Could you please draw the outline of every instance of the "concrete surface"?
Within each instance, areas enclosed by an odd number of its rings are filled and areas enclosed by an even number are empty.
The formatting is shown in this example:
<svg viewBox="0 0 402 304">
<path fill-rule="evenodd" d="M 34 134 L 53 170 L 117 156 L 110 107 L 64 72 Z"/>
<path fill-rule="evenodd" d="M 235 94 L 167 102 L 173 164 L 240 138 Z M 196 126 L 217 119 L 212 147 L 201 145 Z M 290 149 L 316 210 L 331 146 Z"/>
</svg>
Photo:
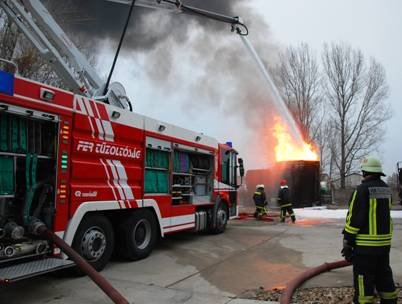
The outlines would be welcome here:
<svg viewBox="0 0 402 304">
<path fill-rule="evenodd" d="M 162 240 L 149 258 L 136 262 L 112 261 L 103 273 L 111 282 L 132 303 L 180 303 L 197 304 L 201 303 L 244 304 L 267 303 L 244 299 L 250 291 L 262 286 L 266 289 L 282 287 L 292 278 L 307 268 L 342 259 L 340 253 L 342 240 L 341 233 L 344 220 L 299 219 L 296 224 L 281 224 L 249 220 L 241 221 L 235 220 L 231 221 L 226 232 L 221 235 L 199 235 L 192 233 L 179 233 Z M 0 303 L 16 304 L 23 303 L 64 303 L 111 303 L 96 286 L 86 278 L 59 278 L 48 275 L 0 288 Z M 304 287 L 323 286 L 351 286 L 351 268 L 347 268 L 322 275 L 308 282 Z M 395 225 L 395 233 L 391 258 L 396 282 L 402 282 L 402 220 L 396 220 Z"/>
</svg>

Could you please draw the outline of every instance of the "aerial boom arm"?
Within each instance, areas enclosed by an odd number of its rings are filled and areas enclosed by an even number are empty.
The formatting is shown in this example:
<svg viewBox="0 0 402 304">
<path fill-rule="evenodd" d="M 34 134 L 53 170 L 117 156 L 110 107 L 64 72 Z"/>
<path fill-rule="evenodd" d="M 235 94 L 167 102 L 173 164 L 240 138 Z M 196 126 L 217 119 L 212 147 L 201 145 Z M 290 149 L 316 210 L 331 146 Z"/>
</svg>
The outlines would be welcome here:
<svg viewBox="0 0 402 304">
<path fill-rule="evenodd" d="M 58 75 L 69 88 L 74 92 L 78 94 L 83 94 L 87 96 L 119 107 L 132 109 L 131 104 L 122 85 L 118 83 L 112 83 L 110 87 L 106 88 L 106 84 L 98 75 L 98 74 L 85 57 L 68 37 L 62 29 L 53 18 L 40 0 L 0 0 L 0 6 L 6 13 L 9 17 L 32 43 L 43 57 L 54 67 Z M 233 17 L 197 8 L 183 4 L 181 0 L 136 0 L 135 5 L 145 7 L 163 9 L 174 12 L 200 16 L 232 25 L 231 26 L 232 31 L 240 35 L 245 36 L 249 33 L 247 27 L 239 17 Z M 131 5 L 133 0 L 106 0 L 108 1 Z"/>
<path fill-rule="evenodd" d="M 248 35 L 248 28 L 243 22 L 240 17 L 234 16 L 229 16 L 190 6 L 185 4 L 180 0 L 137 0 L 135 4 L 137 6 L 162 9 L 168 10 L 172 12 L 188 14 L 193 15 L 200 16 L 220 22 L 226 23 L 232 25 L 232 31 L 236 32 L 237 34 L 245 36 Z M 132 0 L 107 0 L 107 1 L 119 3 L 129 5 L 132 3 Z"/>
<path fill-rule="evenodd" d="M 6 12 L 9 17 L 32 43 L 39 52 L 47 61 L 53 65 L 60 78 L 64 81 L 67 86 L 75 92 L 90 96 L 102 86 L 102 82 L 88 62 L 50 15 L 46 8 L 37 0 L 21 0 L 22 6 L 19 1 L 0 0 L 0 7 Z"/>
<path fill-rule="evenodd" d="M 183 4 L 181 0 L 159 0 L 162 2 L 169 3 L 175 5 L 179 11 L 183 13 L 188 14 L 205 17 L 213 20 L 229 24 L 232 26 L 232 31 L 234 31 L 238 34 L 243 35 L 248 35 L 248 28 L 243 22 L 240 17 L 236 16 L 233 17 L 213 12 L 207 10 L 201 9 Z"/>
<path fill-rule="evenodd" d="M 97 72 L 60 27 L 40 0 L 0 0 L 0 6 L 45 59 L 54 67 L 58 75 L 63 81 L 74 93 L 83 95 L 109 103 L 124 108 L 128 105 L 131 110 L 131 104 L 127 97 L 123 88 L 118 84 L 114 85 L 104 96 L 103 91 L 106 83 L 99 77 Z"/>
</svg>

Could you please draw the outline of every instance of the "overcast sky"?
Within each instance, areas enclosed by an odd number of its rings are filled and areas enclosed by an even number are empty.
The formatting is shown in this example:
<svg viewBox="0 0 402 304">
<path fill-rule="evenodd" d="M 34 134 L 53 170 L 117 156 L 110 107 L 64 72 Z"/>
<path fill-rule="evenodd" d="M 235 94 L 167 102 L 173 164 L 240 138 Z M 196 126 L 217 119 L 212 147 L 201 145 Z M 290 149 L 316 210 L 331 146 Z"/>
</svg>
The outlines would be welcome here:
<svg viewBox="0 0 402 304">
<path fill-rule="evenodd" d="M 402 161 L 402 142 L 401 138 L 402 120 L 402 1 L 398 0 L 339 0 L 335 1 L 327 0 L 252 0 L 270 26 L 273 37 L 279 44 L 285 45 L 298 43 L 304 41 L 319 51 L 325 42 L 338 41 L 344 41 L 362 50 L 365 55 L 374 57 L 385 66 L 388 81 L 390 88 L 390 95 L 388 100 L 392 105 L 393 117 L 387 124 L 386 132 L 383 139 L 381 158 L 383 159 L 386 172 L 389 174 L 395 171 L 397 161 Z"/>
<path fill-rule="evenodd" d="M 347 42 L 353 47 L 360 48 L 367 57 L 373 56 L 385 66 L 390 90 L 389 101 L 393 109 L 393 118 L 388 122 L 384 136 L 380 158 L 384 161 L 385 171 L 389 174 L 395 171 L 396 162 L 402 159 L 402 145 L 399 133 L 402 126 L 402 111 L 401 107 L 402 93 L 401 81 L 402 61 L 402 1 L 396 0 L 279 0 L 249 0 L 245 2 L 251 7 L 251 11 L 239 12 L 251 26 L 250 39 L 261 41 L 261 37 L 266 37 L 266 48 L 274 46 L 279 48 L 306 42 L 319 53 L 325 42 Z M 196 59 L 200 67 L 195 66 L 188 51 L 189 44 L 197 42 L 197 29 L 186 43 L 174 49 L 173 72 L 169 76 L 169 80 L 173 85 L 163 89 L 145 71 L 149 62 L 147 53 L 125 55 L 119 60 L 114 79 L 121 81 L 126 86 L 129 96 L 133 99 L 135 111 L 165 121 L 195 130 L 215 137 L 222 142 L 232 140 L 251 168 L 261 167 L 266 165 L 261 159 L 261 148 L 255 140 L 251 145 L 249 139 L 253 137 L 253 130 L 244 126 L 244 120 L 230 113 L 234 110 L 226 103 L 215 103 L 207 100 L 198 102 L 195 106 L 186 100 L 192 95 L 187 89 L 194 86 L 191 76 L 208 72 L 201 58 Z M 111 53 L 110 45 L 105 44 L 98 65 L 105 74 L 110 64 Z M 228 31 L 227 38 L 233 48 L 243 48 L 241 42 Z M 261 19 L 256 26 L 251 14 L 259 14 L 266 25 L 261 27 Z M 229 90 L 221 79 L 216 85 L 218 90 Z M 206 52 L 213 53 L 215 49 L 211 48 Z M 248 56 L 244 50 L 243 56 Z M 233 64 L 237 58 L 233 58 Z"/>
</svg>

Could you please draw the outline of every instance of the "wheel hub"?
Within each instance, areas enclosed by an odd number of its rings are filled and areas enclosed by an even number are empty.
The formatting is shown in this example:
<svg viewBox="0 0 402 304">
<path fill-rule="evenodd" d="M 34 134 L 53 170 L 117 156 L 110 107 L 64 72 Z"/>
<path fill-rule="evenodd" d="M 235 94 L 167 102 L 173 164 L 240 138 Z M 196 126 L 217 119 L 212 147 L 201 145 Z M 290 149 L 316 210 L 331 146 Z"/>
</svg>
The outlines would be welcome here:
<svg viewBox="0 0 402 304">
<path fill-rule="evenodd" d="M 217 213 L 217 225 L 218 227 L 222 227 L 226 224 L 227 220 L 227 214 L 224 209 L 219 209 Z"/>
<path fill-rule="evenodd" d="M 134 228 L 133 233 L 133 241 L 135 245 L 137 248 L 142 249 L 146 248 L 149 244 L 151 240 L 151 226 L 148 220 L 143 219 L 139 221 L 138 221 Z"/>
<path fill-rule="evenodd" d="M 105 251 L 107 242 L 106 243 L 106 238 L 104 232 L 100 228 L 96 227 L 92 227 L 85 232 L 83 236 L 81 248 L 84 256 L 87 260 L 94 261 L 98 260 L 102 256 Z"/>
</svg>

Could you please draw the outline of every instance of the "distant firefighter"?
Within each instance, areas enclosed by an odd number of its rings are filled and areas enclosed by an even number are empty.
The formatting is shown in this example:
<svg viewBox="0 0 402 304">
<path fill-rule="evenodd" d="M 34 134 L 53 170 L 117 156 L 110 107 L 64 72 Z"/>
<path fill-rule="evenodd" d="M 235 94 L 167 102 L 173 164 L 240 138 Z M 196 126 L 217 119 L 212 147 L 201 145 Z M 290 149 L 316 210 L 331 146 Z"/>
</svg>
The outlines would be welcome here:
<svg viewBox="0 0 402 304">
<path fill-rule="evenodd" d="M 398 172 L 399 188 L 399 195 L 400 203 L 402 206 L 402 168 L 399 168 Z"/>
<path fill-rule="evenodd" d="M 293 210 L 292 205 L 290 194 L 290 192 L 287 181 L 283 179 L 280 184 L 280 189 L 278 195 L 278 202 L 281 208 L 280 219 L 281 222 L 285 222 L 286 214 L 287 213 L 289 214 L 293 223 L 295 223 L 296 219 L 295 214 Z"/>
<path fill-rule="evenodd" d="M 256 191 L 253 196 L 253 198 L 256 208 L 256 210 L 253 217 L 260 218 L 263 216 L 268 214 L 267 207 L 268 203 L 267 202 L 265 191 L 264 188 L 266 187 L 262 184 L 260 184 L 256 186 Z"/>
</svg>

